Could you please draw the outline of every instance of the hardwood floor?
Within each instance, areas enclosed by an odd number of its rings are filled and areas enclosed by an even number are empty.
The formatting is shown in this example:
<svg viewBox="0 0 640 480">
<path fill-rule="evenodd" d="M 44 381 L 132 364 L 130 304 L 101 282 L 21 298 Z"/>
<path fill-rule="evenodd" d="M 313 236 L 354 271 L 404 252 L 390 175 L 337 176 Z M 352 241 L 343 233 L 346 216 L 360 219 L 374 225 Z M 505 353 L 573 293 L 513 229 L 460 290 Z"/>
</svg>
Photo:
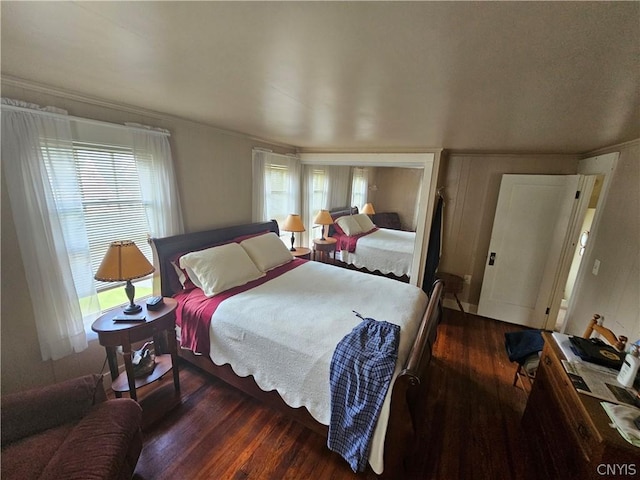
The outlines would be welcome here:
<svg viewBox="0 0 640 480">
<path fill-rule="evenodd" d="M 504 347 L 504 332 L 521 329 L 519 327 L 451 310 L 445 310 L 430 366 L 428 403 L 420 426 L 420 438 L 415 462 L 411 467 L 411 479 L 538 479 L 520 426 L 520 419 L 526 403 L 526 393 L 512 385 L 515 366 L 508 361 Z M 342 458 L 326 449 L 325 438 L 193 367 L 183 363 L 180 370 L 182 403 L 145 430 L 145 444 L 134 475 L 137 480 L 168 479 L 354 479 L 375 478 L 374 473 L 354 474 Z M 171 396 L 172 383 L 169 376 L 151 392 L 140 391 L 144 408 L 152 410 L 162 396 Z"/>
</svg>

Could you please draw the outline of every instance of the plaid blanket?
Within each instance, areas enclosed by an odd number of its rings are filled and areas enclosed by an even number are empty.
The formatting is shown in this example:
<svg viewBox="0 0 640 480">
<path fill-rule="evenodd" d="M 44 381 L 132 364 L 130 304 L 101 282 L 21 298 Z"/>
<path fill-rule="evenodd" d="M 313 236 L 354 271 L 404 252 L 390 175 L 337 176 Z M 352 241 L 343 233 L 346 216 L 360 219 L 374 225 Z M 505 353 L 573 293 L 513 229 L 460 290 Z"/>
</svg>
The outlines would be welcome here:
<svg viewBox="0 0 640 480">
<path fill-rule="evenodd" d="M 329 449 L 340 454 L 349 464 L 354 472 L 364 471 L 368 460 L 373 433 L 388 389 L 393 375 L 398 353 L 400 326 L 387 322 L 363 317 L 355 312 L 363 321 L 339 342 L 333 355 L 330 367 L 330 376 L 331 418 L 327 443 Z"/>
</svg>

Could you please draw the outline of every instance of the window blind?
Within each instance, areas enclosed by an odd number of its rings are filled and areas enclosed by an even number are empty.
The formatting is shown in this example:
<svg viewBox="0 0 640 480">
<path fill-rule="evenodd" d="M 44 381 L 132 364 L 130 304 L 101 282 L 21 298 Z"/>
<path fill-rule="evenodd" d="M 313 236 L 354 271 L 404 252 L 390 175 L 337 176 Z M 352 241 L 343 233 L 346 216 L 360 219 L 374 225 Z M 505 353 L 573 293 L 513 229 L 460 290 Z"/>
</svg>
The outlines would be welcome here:
<svg viewBox="0 0 640 480">
<path fill-rule="evenodd" d="M 139 179 L 132 150 L 126 147 L 73 141 L 71 148 L 63 146 L 53 147 L 49 145 L 43 148 L 47 157 L 47 171 L 55 186 L 56 201 L 61 205 L 60 215 L 76 216 L 79 224 L 84 223 L 88 238 L 92 272 L 96 272 L 111 242 L 117 240 L 132 240 L 147 258 L 152 263 L 152 252 L 147 240 L 149 229 L 142 199 Z M 85 276 L 74 275 L 77 292 L 86 291 L 82 283 L 92 281 Z M 73 245 L 67 245 L 68 253 L 72 266 L 77 262 L 73 253 L 80 250 Z M 97 291 L 115 287 L 113 283 L 96 281 Z M 77 207 L 65 208 L 65 203 L 72 205 L 81 205 L 82 211 L 77 211 Z M 80 195 L 79 201 L 69 201 L 74 197 Z"/>
<path fill-rule="evenodd" d="M 270 185 L 270 193 L 267 212 L 269 218 L 276 219 L 280 225 L 282 224 L 290 212 L 287 210 L 289 194 L 288 188 L 289 182 L 289 172 L 287 167 L 282 165 L 270 164 L 267 171 L 269 176 L 268 185 Z"/>
</svg>

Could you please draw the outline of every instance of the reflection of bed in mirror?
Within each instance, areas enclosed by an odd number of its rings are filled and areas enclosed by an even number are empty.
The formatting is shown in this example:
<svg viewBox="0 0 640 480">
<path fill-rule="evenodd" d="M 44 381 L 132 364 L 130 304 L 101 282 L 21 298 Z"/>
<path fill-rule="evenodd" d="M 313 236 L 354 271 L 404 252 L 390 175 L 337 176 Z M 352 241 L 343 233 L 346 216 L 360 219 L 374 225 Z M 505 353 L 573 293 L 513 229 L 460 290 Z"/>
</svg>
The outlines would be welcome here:
<svg viewBox="0 0 640 480">
<path fill-rule="evenodd" d="M 358 207 L 345 207 L 329 210 L 334 222 L 329 231 L 331 236 L 337 239 L 336 252 L 340 262 L 346 266 L 370 273 L 382 275 L 408 282 L 410 277 L 415 244 L 416 232 L 409 232 L 395 229 L 381 228 L 375 225 L 367 215 L 358 213 Z"/>
</svg>

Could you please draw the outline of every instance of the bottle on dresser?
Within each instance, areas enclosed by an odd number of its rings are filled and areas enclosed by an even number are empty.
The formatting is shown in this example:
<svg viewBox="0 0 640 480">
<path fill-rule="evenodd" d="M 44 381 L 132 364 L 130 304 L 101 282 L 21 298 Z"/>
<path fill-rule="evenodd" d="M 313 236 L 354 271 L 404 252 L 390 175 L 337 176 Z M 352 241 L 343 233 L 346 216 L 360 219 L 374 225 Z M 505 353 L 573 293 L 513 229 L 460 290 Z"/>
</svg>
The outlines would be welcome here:
<svg viewBox="0 0 640 480">
<path fill-rule="evenodd" d="M 639 348 L 636 344 L 633 344 L 630 350 L 625 357 L 623 364 L 617 377 L 617 381 L 622 385 L 628 388 L 633 386 L 640 365 Z"/>
</svg>

